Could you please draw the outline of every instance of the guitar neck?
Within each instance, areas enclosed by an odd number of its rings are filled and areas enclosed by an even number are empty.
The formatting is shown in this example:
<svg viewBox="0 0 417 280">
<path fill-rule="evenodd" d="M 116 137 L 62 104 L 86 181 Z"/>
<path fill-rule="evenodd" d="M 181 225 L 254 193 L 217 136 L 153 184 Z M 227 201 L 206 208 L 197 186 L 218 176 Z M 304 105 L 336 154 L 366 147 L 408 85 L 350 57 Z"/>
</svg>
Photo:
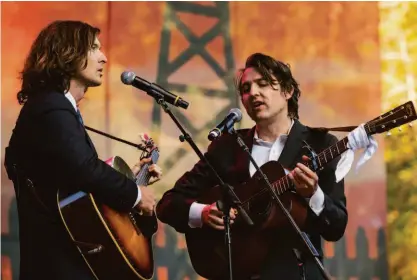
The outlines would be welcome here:
<svg viewBox="0 0 417 280">
<path fill-rule="evenodd" d="M 136 184 L 142 186 L 147 186 L 148 183 L 151 176 L 149 171 L 148 170 L 150 164 L 146 163 L 141 168 L 141 169 L 137 175 L 135 179 Z"/>
<path fill-rule="evenodd" d="M 363 126 L 367 136 L 388 131 L 391 129 L 398 127 L 404 124 L 409 123 L 417 119 L 417 115 L 412 101 L 409 101 L 371 120 Z M 348 137 L 346 137 L 324 150 L 319 154 L 310 159 L 306 164 L 311 170 L 315 172 L 322 169 L 327 164 L 339 156 L 347 150 Z M 292 182 L 288 175 L 287 175 L 270 184 L 279 195 L 292 188 Z"/>
<path fill-rule="evenodd" d="M 149 171 L 149 166 L 152 164 L 150 163 L 145 163 L 141 168 L 137 175 L 135 179 L 136 184 L 142 186 L 147 186 L 151 177 L 151 175 Z M 152 163 L 156 163 L 159 157 L 159 154 L 157 150 L 153 150 L 151 153 L 151 155 Z"/>
<path fill-rule="evenodd" d="M 316 155 L 314 160 L 309 160 L 306 164 L 311 170 L 315 172 L 322 169 L 327 164 L 339 156 L 343 153 L 349 148 L 347 146 L 348 140 L 347 136 L 333 145 L 327 148 L 317 155 Z M 279 195 L 285 192 L 289 190 L 292 186 L 292 182 L 288 175 L 287 175 L 277 180 L 271 184 L 275 191 L 277 191 Z"/>
</svg>

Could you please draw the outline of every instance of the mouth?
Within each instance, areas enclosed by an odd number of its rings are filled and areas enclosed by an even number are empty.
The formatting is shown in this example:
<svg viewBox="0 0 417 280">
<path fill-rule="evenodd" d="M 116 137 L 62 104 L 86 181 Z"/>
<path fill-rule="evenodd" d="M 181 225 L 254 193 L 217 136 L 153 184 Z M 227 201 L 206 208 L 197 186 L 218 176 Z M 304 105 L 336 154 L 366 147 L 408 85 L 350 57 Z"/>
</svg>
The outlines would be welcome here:
<svg viewBox="0 0 417 280">
<path fill-rule="evenodd" d="M 260 109 L 262 105 L 263 107 L 265 104 L 264 102 L 258 101 L 254 101 L 253 103 L 252 101 L 252 105 L 253 109 Z"/>
<path fill-rule="evenodd" d="M 101 68 L 102 69 L 98 69 L 98 70 L 100 77 L 103 76 L 103 69 Z"/>
</svg>

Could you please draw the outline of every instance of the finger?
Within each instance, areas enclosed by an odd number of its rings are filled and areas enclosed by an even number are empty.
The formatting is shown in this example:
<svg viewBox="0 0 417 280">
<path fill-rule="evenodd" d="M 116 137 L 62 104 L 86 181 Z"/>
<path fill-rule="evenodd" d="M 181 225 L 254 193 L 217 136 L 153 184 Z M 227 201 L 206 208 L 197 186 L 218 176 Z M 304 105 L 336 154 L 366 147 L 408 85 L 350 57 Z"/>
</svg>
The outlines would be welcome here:
<svg viewBox="0 0 417 280">
<path fill-rule="evenodd" d="M 148 170 L 156 176 L 161 176 L 162 174 L 162 169 L 159 167 L 155 165 L 151 165 Z"/>
<path fill-rule="evenodd" d="M 301 184 L 300 183 L 295 177 L 296 175 L 294 170 L 292 171 L 288 174 L 289 177 L 295 185 L 297 189 L 298 188 L 299 188 Z"/>
<path fill-rule="evenodd" d="M 230 215 L 229 213 L 231 219 L 236 219 L 237 215 L 237 211 L 238 212 L 236 209 L 232 208 L 230 211 Z"/>
<path fill-rule="evenodd" d="M 214 223 L 209 222 L 209 225 L 213 228 L 219 230 L 224 230 L 224 226 L 220 225 L 212 224 Z"/>
<path fill-rule="evenodd" d="M 151 164 L 148 169 L 151 171 L 158 170 L 160 170 L 160 167 L 159 166 L 155 164 Z"/>
<path fill-rule="evenodd" d="M 140 164 L 141 166 L 145 164 L 146 163 L 150 162 L 151 160 L 151 158 L 144 158 L 140 160 Z"/>
<path fill-rule="evenodd" d="M 295 176 L 294 176 L 297 181 L 302 185 L 304 185 L 304 184 L 309 186 L 313 186 L 315 182 L 314 181 L 313 179 L 306 175 L 306 173 L 302 172 L 299 168 L 295 168 Z"/>
<path fill-rule="evenodd" d="M 223 219 L 216 216 L 209 215 L 209 220 L 214 224 L 218 225 L 222 225 L 223 227 L 223 224 L 224 226 Z"/>
<path fill-rule="evenodd" d="M 296 170 L 298 168 L 301 172 L 301 174 L 305 175 L 312 184 L 314 184 L 318 181 L 318 177 L 316 173 L 309 169 L 309 168 L 302 165 L 301 168 L 297 167 L 296 166 Z M 302 169 L 303 167 L 304 169 L 304 170 Z"/>
<path fill-rule="evenodd" d="M 219 210 L 216 208 L 215 209 L 213 208 L 210 209 L 210 214 L 215 216 L 217 217 L 221 217 L 223 216 L 223 212 Z"/>
<path fill-rule="evenodd" d="M 301 163 L 297 163 L 297 167 L 303 172 L 307 174 L 309 177 L 314 178 L 312 177 L 317 177 L 316 173 L 314 172 L 309 168 L 303 164 Z"/>
<path fill-rule="evenodd" d="M 235 213 L 232 209 L 229 214 L 230 219 L 232 219 L 232 220 L 236 218 Z"/>
<path fill-rule="evenodd" d="M 304 161 L 309 161 L 310 159 L 308 156 L 304 155 L 302 157 L 303 162 Z"/>
</svg>

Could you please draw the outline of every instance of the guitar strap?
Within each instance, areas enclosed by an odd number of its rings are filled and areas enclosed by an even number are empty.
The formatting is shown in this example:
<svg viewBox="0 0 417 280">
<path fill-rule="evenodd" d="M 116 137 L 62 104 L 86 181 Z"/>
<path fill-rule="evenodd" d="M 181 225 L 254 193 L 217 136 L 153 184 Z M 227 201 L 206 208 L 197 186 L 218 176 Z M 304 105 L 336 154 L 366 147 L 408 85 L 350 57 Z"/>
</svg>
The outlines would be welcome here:
<svg viewBox="0 0 417 280">
<path fill-rule="evenodd" d="M 321 127 L 311 128 L 313 129 L 321 131 L 327 133 L 329 131 L 335 131 L 346 132 L 350 132 L 356 128 L 358 127 L 356 126 L 346 126 L 344 127 L 337 127 L 329 128 Z"/>
</svg>

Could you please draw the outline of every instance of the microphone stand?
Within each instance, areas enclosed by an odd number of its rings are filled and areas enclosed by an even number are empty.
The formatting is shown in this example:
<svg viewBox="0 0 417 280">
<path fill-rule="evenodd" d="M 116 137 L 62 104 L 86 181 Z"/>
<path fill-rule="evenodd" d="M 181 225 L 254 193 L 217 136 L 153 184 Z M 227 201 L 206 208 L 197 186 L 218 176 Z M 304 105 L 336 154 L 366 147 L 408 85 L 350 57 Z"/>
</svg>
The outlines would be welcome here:
<svg viewBox="0 0 417 280">
<path fill-rule="evenodd" d="M 251 155 L 249 149 L 240 136 L 233 127 L 229 129 L 229 132 L 237 137 L 237 141 L 239 145 L 248 155 L 250 160 L 256 169 L 263 178 L 268 187 L 268 189 L 271 193 L 272 197 L 276 202 L 279 206 L 282 211 L 301 240 L 308 250 L 310 255 L 312 256 L 316 263 L 321 273 L 326 280 L 331 280 L 331 276 L 326 272 L 322 263 L 320 262 L 318 253 L 314 246 L 309 239 L 306 233 L 301 231 L 292 217 L 274 190 L 269 181 L 267 177 L 259 167 Z"/>
<path fill-rule="evenodd" d="M 223 195 L 223 200 L 216 203 L 223 213 L 223 219 L 225 228 L 224 232 L 225 236 L 225 243 L 227 248 L 228 256 L 228 269 L 229 279 L 232 280 L 233 278 L 231 243 L 230 222 L 230 210 L 232 207 L 236 207 L 244 220 L 251 226 L 253 225 L 253 222 L 244 209 L 241 202 L 235 193 L 232 186 L 225 183 L 196 145 L 189 134 L 185 130 L 173 114 L 165 101 L 163 96 L 159 93 L 152 89 L 148 89 L 152 92 L 148 94 L 155 98 L 157 102 L 163 109 L 171 118 L 178 127 L 182 133 L 179 138 L 181 142 L 187 141 L 202 161 L 204 161 L 212 172 L 219 182 L 222 189 Z"/>
</svg>

